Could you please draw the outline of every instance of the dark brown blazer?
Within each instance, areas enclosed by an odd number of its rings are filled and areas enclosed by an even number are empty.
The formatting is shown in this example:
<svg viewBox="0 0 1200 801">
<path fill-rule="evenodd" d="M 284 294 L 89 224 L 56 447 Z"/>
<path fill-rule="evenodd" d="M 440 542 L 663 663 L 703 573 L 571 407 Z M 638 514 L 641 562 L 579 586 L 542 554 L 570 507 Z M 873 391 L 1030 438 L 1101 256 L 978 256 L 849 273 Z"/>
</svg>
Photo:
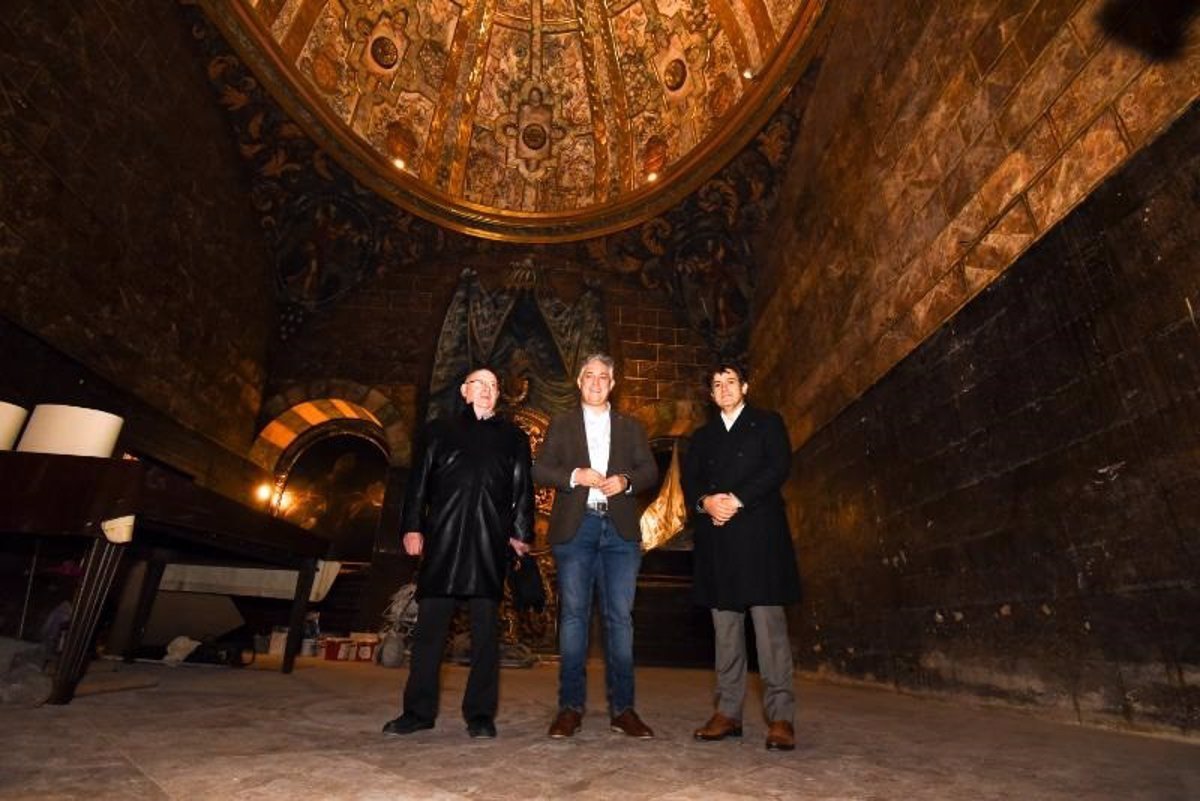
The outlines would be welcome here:
<svg viewBox="0 0 1200 801">
<path fill-rule="evenodd" d="M 556 495 L 551 514 L 549 533 L 549 544 L 564 543 L 574 537 L 584 517 L 589 489 L 582 486 L 570 487 L 570 476 L 576 468 L 590 466 L 582 406 L 553 418 L 538 454 L 532 473 L 535 483 L 555 488 Z M 610 406 L 610 450 L 607 475 L 625 474 L 633 491 L 608 497 L 609 514 L 622 538 L 630 541 L 641 540 L 635 494 L 654 485 L 658 478 L 658 468 L 650 449 L 644 428 L 639 422 L 618 412 Z"/>
</svg>

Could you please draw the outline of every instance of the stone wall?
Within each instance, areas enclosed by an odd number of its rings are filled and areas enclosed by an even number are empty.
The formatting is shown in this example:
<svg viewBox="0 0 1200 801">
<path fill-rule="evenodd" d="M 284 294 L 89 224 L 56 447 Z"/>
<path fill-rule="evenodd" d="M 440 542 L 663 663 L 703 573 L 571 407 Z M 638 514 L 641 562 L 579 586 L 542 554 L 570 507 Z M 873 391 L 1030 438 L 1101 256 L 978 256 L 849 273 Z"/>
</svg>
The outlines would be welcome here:
<svg viewBox="0 0 1200 801">
<path fill-rule="evenodd" d="M 795 641 L 802 667 L 915 689 L 967 693 L 1056 710 L 1070 719 L 1196 732 L 1200 719 L 1200 331 L 1200 103 L 1131 160 L 935 333 L 805 443 L 797 453 L 788 498 L 806 590 Z"/>
<path fill-rule="evenodd" d="M 752 351 L 756 375 L 771 377 L 757 389 L 784 412 L 797 447 L 985 288 L 1109 174 L 1177 117 L 1200 90 L 1200 21 L 1185 3 L 1139 3 L 1122 0 L 910 0 L 847 0 L 836 5 L 828 49 L 794 152 L 777 223 L 756 247 L 764 266 Z"/>
<path fill-rule="evenodd" d="M 297 332 L 278 345 L 270 379 L 270 393 L 279 391 L 282 385 L 321 379 L 346 378 L 368 386 L 391 386 L 427 380 L 443 316 L 459 279 L 461 265 L 427 262 L 387 271 L 364 282 L 340 298 L 308 315 Z"/>
<path fill-rule="evenodd" d="M 269 337 L 274 321 L 269 264 L 228 126 L 211 94 L 189 30 L 173 3 L 152 2 L 72 4 L 21 0 L 6 4 L 0 30 L 0 314 L 181 424 L 240 455 L 249 450 L 262 392 Z M 22 387 L 27 403 L 50 400 L 36 383 Z"/>
</svg>

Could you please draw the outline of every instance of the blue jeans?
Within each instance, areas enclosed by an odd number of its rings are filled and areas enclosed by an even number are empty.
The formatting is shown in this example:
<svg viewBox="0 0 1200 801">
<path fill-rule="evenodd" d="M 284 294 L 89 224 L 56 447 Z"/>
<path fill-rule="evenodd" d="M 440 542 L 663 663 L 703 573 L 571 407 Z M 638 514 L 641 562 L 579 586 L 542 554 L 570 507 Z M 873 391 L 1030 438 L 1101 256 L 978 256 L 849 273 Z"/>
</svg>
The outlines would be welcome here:
<svg viewBox="0 0 1200 801">
<path fill-rule="evenodd" d="M 571 708 L 583 713 L 586 708 L 586 662 L 593 586 L 598 588 L 605 631 L 605 666 L 606 692 L 610 717 L 634 707 L 634 683 L 632 611 L 641 556 L 640 542 L 622 539 L 610 518 L 588 512 L 574 538 L 552 548 L 556 563 L 560 611 L 559 634 L 560 659 L 559 709 Z"/>
</svg>

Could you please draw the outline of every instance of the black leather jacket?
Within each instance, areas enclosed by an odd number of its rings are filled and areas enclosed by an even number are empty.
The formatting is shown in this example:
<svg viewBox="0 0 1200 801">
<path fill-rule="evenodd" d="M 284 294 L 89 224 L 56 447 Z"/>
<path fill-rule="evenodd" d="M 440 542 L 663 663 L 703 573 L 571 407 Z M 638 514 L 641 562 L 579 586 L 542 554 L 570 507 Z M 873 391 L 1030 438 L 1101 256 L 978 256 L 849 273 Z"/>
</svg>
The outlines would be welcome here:
<svg viewBox="0 0 1200 801">
<path fill-rule="evenodd" d="M 418 447 L 407 487 L 401 532 L 418 531 L 425 537 L 417 588 L 417 596 L 480 596 L 501 599 L 507 562 L 511 552 L 509 537 L 532 542 L 534 509 L 528 436 L 512 423 L 497 416 L 478 421 L 471 407 L 460 415 L 430 422 Z"/>
</svg>

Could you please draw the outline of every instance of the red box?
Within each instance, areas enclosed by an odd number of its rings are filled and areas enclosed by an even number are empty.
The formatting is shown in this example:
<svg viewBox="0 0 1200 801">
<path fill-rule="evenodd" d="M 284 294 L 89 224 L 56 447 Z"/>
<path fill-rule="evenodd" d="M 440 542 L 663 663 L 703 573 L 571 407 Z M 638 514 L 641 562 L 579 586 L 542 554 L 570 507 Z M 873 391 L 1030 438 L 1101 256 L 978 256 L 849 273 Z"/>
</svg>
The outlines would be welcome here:
<svg viewBox="0 0 1200 801">
<path fill-rule="evenodd" d="M 323 650 L 324 659 L 334 661 L 357 661 L 366 662 L 373 661 L 378 641 L 354 640 L 347 638 L 329 638 L 324 641 Z"/>
<path fill-rule="evenodd" d="M 352 641 L 353 650 L 354 654 L 352 658 L 354 661 L 369 662 L 374 660 L 375 652 L 378 645 L 378 641 Z"/>
<path fill-rule="evenodd" d="M 323 651 L 324 659 L 335 661 L 345 661 L 351 659 L 354 649 L 354 643 L 347 638 L 331 638 L 324 640 Z"/>
</svg>

